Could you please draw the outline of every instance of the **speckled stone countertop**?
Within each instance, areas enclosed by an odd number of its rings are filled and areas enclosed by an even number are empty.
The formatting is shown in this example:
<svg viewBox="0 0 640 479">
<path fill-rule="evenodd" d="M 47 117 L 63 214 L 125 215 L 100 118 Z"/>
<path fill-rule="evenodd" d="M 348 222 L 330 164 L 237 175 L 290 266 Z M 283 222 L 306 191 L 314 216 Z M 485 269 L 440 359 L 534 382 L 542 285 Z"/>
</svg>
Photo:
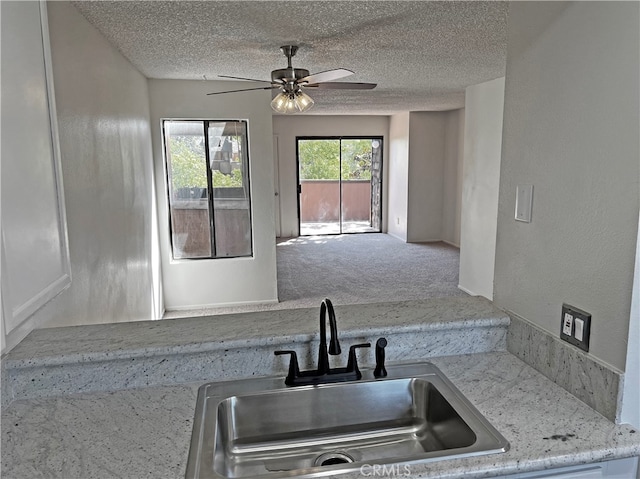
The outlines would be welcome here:
<svg viewBox="0 0 640 479">
<path fill-rule="evenodd" d="M 47 365 L 110 360 L 121 358 L 143 357 L 158 353 L 165 355 L 190 353 L 237 347 L 261 346 L 291 342 L 306 342 L 318 335 L 319 308 L 308 308 L 258 312 L 157 321 L 147 321 L 33 330 L 26 339 L 13 349 L 5 360 L 10 367 L 32 367 L 43 364 Z M 467 329 L 471 326 L 475 328 L 490 325 L 509 325 L 509 317 L 494 307 L 488 300 L 478 297 L 454 297 L 410 301 L 349 305 L 334 305 L 341 339 L 365 334 L 375 335 L 388 333 L 392 324 L 394 333 L 426 331 L 437 329 Z"/>
<path fill-rule="evenodd" d="M 319 337 L 319 308 L 271 311 L 171 320 L 44 329 L 33 331 L 2 360 L 2 407 L 17 399 L 31 399 L 92 392 L 154 387 L 201 381 L 215 381 L 282 374 L 289 367 L 287 358 L 272 354 L 276 349 L 297 350 L 300 367 L 307 369 L 314 365 Z M 510 318 L 484 298 L 456 297 L 406 302 L 336 306 L 339 335 L 347 351 L 350 344 L 373 342 L 381 335 L 389 339 L 387 353 L 387 361 L 420 361 L 432 357 L 506 350 L 506 338 Z M 374 364 L 374 351 L 370 348 L 357 353 L 362 366 Z M 342 366 L 345 357 L 331 357 L 332 367 Z"/>
<path fill-rule="evenodd" d="M 3 479 L 45 477 L 67 479 L 120 478 L 184 478 L 197 392 L 201 383 L 193 384 L 74 395 L 62 397 L 13 401 L 2 413 L 2 475 Z M 411 477 L 470 479 L 583 464 L 640 455 L 640 433 L 627 426 L 614 424 L 506 351 L 430 358 L 510 443 L 511 449 L 505 453 L 442 461 L 410 466 Z M 338 476 L 344 478 L 361 478 L 360 473 Z"/>
</svg>

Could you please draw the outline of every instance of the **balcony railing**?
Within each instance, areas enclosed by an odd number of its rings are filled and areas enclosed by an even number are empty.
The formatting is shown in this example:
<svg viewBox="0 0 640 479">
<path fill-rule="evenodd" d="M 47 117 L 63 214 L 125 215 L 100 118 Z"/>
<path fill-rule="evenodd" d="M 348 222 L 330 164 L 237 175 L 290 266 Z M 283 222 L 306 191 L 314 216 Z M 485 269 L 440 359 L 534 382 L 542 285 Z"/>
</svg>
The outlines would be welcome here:
<svg viewBox="0 0 640 479">
<path fill-rule="evenodd" d="M 340 220 L 340 200 L 342 200 L 342 221 L 371 221 L 371 187 L 370 180 L 345 180 L 341 181 L 342 189 L 342 198 L 340 194 L 340 180 L 301 180 L 301 222 L 331 222 Z"/>
</svg>

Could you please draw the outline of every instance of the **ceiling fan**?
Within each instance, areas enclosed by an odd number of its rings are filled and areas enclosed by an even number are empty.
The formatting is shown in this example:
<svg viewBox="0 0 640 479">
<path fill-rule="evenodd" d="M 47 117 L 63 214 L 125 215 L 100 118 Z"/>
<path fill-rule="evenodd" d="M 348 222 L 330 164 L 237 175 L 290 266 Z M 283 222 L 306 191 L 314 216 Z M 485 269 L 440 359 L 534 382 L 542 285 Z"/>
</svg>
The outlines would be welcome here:
<svg viewBox="0 0 640 479">
<path fill-rule="evenodd" d="M 279 48 L 286 57 L 288 62 L 287 68 L 277 69 L 271 72 L 271 81 L 223 75 L 218 77 L 266 83 L 270 83 L 269 86 L 208 93 L 208 95 L 213 95 L 256 90 L 268 90 L 277 89 L 281 91 L 277 94 L 270 104 L 274 111 L 287 114 L 308 111 L 314 104 L 313 99 L 302 90 L 309 88 L 324 89 L 340 89 L 367 90 L 375 88 L 378 84 L 372 83 L 344 82 L 333 81 L 354 74 L 353 71 L 340 68 L 311 74 L 305 69 L 292 67 L 292 59 L 299 47 L 295 45 L 286 45 Z"/>
</svg>

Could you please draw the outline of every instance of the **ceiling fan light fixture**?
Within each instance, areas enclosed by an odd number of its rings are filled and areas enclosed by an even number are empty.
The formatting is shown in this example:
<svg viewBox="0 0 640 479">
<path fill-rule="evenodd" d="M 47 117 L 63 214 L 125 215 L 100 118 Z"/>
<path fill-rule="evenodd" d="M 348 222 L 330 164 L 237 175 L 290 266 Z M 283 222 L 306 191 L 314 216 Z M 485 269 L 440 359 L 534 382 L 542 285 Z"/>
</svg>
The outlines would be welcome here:
<svg viewBox="0 0 640 479">
<path fill-rule="evenodd" d="M 271 102 L 271 107 L 275 112 L 280 113 L 286 113 L 286 105 L 289 99 L 285 93 L 281 92 L 275 96 Z"/>
<path fill-rule="evenodd" d="M 314 106 L 314 100 L 309 95 L 299 90 L 295 92 L 281 92 L 272 100 L 271 105 L 272 108 L 275 112 L 283 114 L 293 114 L 307 111 Z"/>
<path fill-rule="evenodd" d="M 314 100 L 310 96 L 300 90 L 296 95 L 295 101 L 296 105 L 300 112 L 304 112 L 310 109 L 314 106 Z"/>
<path fill-rule="evenodd" d="M 271 75 L 271 81 L 257 80 L 250 78 L 222 75 L 220 77 L 257 82 L 269 83 L 269 86 L 257 87 L 208 93 L 207 95 L 214 95 L 256 90 L 270 90 L 279 89 L 279 92 L 271 102 L 271 106 L 274 111 L 281 114 L 292 114 L 306 112 L 314 106 L 314 101 L 310 96 L 303 92 L 303 88 L 335 89 L 368 90 L 376 87 L 375 83 L 337 82 L 333 81 L 353 74 L 353 71 L 341 68 L 310 74 L 307 69 L 293 68 L 291 60 L 298 50 L 298 45 L 286 45 L 281 47 L 281 51 L 287 58 L 287 68 L 272 70 Z"/>
</svg>

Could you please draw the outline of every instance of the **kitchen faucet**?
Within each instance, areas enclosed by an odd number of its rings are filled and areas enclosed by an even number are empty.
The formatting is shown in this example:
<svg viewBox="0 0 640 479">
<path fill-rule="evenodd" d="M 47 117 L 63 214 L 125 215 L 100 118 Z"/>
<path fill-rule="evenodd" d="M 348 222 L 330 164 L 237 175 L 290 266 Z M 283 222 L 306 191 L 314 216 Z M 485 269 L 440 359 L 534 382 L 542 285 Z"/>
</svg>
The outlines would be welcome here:
<svg viewBox="0 0 640 479">
<path fill-rule="evenodd" d="M 356 353 L 357 348 L 371 347 L 370 343 L 357 344 L 350 347 L 347 366 L 343 368 L 331 368 L 329 364 L 329 355 L 338 355 L 342 352 L 338 339 L 336 318 L 333 306 L 329 299 L 325 299 L 321 304 L 320 317 L 320 342 L 318 354 L 318 365 L 316 370 L 300 371 L 298 364 L 296 352 L 291 350 L 281 350 L 275 351 L 275 355 L 284 355 L 288 353 L 291 357 L 289 367 L 289 372 L 284 383 L 289 386 L 314 385 L 328 383 L 349 381 L 362 379 L 362 375 L 358 367 Z M 326 329 L 327 314 L 329 323 L 330 333 L 329 347 L 327 346 Z"/>
<path fill-rule="evenodd" d="M 341 349 L 337 335 L 337 326 L 335 314 L 333 306 L 329 299 L 325 299 L 321 304 L 320 319 L 320 342 L 318 356 L 318 367 L 317 371 L 327 375 L 330 370 L 328 354 L 337 355 L 341 354 Z M 330 341 L 328 350 L 327 351 L 326 328 L 327 311 L 330 329 Z"/>
</svg>

